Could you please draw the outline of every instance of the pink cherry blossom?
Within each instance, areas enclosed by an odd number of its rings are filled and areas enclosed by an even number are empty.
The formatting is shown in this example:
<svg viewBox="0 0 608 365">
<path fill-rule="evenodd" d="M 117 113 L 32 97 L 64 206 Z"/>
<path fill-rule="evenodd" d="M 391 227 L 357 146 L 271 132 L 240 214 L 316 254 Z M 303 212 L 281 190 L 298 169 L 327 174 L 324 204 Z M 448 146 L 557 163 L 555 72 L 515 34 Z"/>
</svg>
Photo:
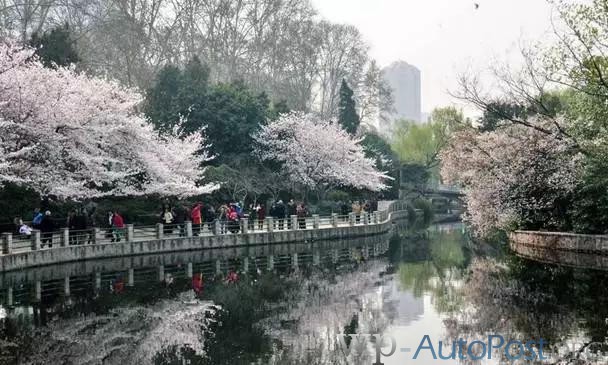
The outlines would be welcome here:
<svg viewBox="0 0 608 365">
<path fill-rule="evenodd" d="M 551 209 L 556 200 L 563 198 L 574 191 L 582 170 L 582 155 L 566 140 L 544 133 L 516 125 L 511 125 L 492 132 L 482 133 L 472 129 L 458 132 L 451 137 L 448 147 L 441 152 L 441 176 L 447 183 L 460 184 L 465 192 L 466 213 L 464 218 L 469 221 L 479 235 L 485 235 L 496 229 L 505 229 L 522 224 L 522 212 L 533 212 Z M 542 125 L 549 130 L 555 125 L 538 117 L 529 122 Z"/>
<path fill-rule="evenodd" d="M 30 187 L 43 194 L 52 194 L 64 198 L 87 198 L 105 195 L 137 195 L 154 193 L 181 196 L 205 193 L 214 189 L 213 185 L 196 186 L 205 171 L 200 168 L 201 163 L 209 159 L 205 150 L 198 152 L 205 141 L 200 134 L 183 138 L 176 136 L 160 136 L 136 109 L 142 97 L 132 90 L 124 88 L 114 82 L 82 74 L 68 68 L 51 69 L 43 67 L 33 54 L 33 50 L 10 42 L 2 42 L 0 49 L 0 182 L 11 182 Z"/>
<path fill-rule="evenodd" d="M 323 120 L 312 114 L 294 112 L 285 115 L 267 125 L 261 126 L 261 130 L 254 137 L 257 147 L 257 152 L 262 160 L 270 160 L 280 162 L 287 175 L 293 183 L 302 184 L 310 188 L 322 188 L 326 189 L 337 186 L 347 186 L 374 191 L 385 189 L 384 179 L 391 178 L 376 169 L 373 160 L 365 157 L 363 148 L 360 144 L 360 140 L 354 138 L 341 128 L 337 122 L 330 120 Z"/>
</svg>

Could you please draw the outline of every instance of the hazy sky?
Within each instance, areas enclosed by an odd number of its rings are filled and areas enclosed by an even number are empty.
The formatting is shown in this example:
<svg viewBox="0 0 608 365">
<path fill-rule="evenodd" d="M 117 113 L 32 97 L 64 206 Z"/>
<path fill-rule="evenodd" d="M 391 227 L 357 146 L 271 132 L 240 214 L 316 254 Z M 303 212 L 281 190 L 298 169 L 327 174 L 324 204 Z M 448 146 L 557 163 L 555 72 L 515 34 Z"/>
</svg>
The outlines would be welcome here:
<svg viewBox="0 0 608 365">
<path fill-rule="evenodd" d="M 468 69 L 483 70 L 491 62 L 510 59 L 516 63 L 520 45 L 546 38 L 551 28 L 551 6 L 544 0 L 332 0 L 312 0 L 315 6 L 323 17 L 335 22 L 356 25 L 371 48 L 371 55 L 383 66 L 400 59 L 416 66 L 421 70 L 422 84 L 422 110 L 428 113 L 433 107 L 453 104 L 454 100 L 447 94 L 447 90 L 455 90 L 457 73 Z M 479 3 L 479 8 L 475 10 L 475 3 Z"/>
</svg>

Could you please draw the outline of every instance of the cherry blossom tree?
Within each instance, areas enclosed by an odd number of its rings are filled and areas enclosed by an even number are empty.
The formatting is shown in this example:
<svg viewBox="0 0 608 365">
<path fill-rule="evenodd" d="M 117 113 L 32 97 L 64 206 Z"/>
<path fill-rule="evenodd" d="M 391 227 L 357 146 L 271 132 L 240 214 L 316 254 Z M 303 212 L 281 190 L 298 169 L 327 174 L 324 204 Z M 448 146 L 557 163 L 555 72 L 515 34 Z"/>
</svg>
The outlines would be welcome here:
<svg viewBox="0 0 608 365">
<path fill-rule="evenodd" d="M 559 209 L 574 191 L 579 181 L 583 168 L 583 156 L 571 141 L 553 138 L 552 134 L 530 129 L 520 125 L 512 125 L 492 132 L 482 133 L 472 128 L 455 133 L 450 140 L 448 146 L 441 153 L 441 173 L 445 182 L 463 185 L 467 209 L 465 217 L 473 226 L 478 235 L 486 235 L 497 229 L 505 229 L 514 227 L 537 228 L 549 228 L 558 226 Z M 555 128 L 551 120 L 532 116 L 530 122 L 548 129 Z"/>
<path fill-rule="evenodd" d="M 363 148 L 360 144 L 360 140 L 356 139 L 343 130 L 336 121 L 320 119 L 313 114 L 307 114 L 299 112 L 293 112 L 285 115 L 267 125 L 262 125 L 259 132 L 253 137 L 256 143 L 256 150 L 261 159 L 280 163 L 291 182 L 313 189 L 327 190 L 336 186 L 347 186 L 374 191 L 382 190 L 386 188 L 384 181 L 391 178 L 384 173 L 376 170 L 373 159 L 365 157 Z"/>
<path fill-rule="evenodd" d="M 199 165 L 210 158 L 204 150 L 204 138 L 200 135 L 182 137 L 175 135 L 160 136 L 137 111 L 140 95 L 113 82 L 78 73 L 68 68 L 49 69 L 44 67 L 33 55 L 33 50 L 10 42 L 2 42 L 0 46 L 0 174 L 0 182 L 11 182 L 32 188 L 42 194 L 51 194 L 63 198 L 88 198 L 107 195 L 128 195 L 157 194 L 183 196 L 205 193 L 214 189 L 213 185 L 196 185 L 205 171 Z"/>
</svg>

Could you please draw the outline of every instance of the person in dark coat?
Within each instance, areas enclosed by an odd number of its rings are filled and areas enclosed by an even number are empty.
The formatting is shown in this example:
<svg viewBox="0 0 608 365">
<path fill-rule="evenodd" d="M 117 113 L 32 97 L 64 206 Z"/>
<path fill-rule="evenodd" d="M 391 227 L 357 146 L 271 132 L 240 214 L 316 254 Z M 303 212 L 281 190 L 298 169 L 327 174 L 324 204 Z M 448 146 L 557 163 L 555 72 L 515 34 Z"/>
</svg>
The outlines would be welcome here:
<svg viewBox="0 0 608 365">
<path fill-rule="evenodd" d="M 49 244 L 49 248 L 52 248 L 52 243 L 53 233 L 57 227 L 51 217 L 51 211 L 46 211 L 42 219 L 40 224 L 41 238 L 41 249 L 45 244 Z"/>
<path fill-rule="evenodd" d="M 282 200 L 279 200 L 276 206 L 276 216 L 278 220 L 278 229 L 283 231 L 284 227 L 284 222 L 286 211 L 286 207 Z"/>
<path fill-rule="evenodd" d="M 297 206 L 297 212 L 299 229 L 306 229 L 306 218 L 308 214 L 308 212 L 306 207 L 304 203 L 302 203 Z"/>
<path fill-rule="evenodd" d="M 174 211 L 174 223 L 177 227 L 179 231 L 179 236 L 182 237 L 186 236 L 185 226 L 186 214 L 186 207 L 182 206 L 177 206 L 175 210 Z"/>
<path fill-rule="evenodd" d="M 269 216 L 273 218 L 273 229 L 276 229 L 278 221 L 277 212 L 277 203 L 275 202 L 273 202 L 269 210 Z"/>
<path fill-rule="evenodd" d="M 263 226 L 266 216 L 266 211 L 264 205 L 260 204 L 258 204 L 256 208 L 257 212 L 258 225 L 259 229 L 259 230 L 263 230 Z"/>
<path fill-rule="evenodd" d="M 87 217 L 84 210 L 80 209 L 73 218 L 73 223 L 72 225 L 76 231 L 74 237 L 75 235 L 75 243 L 79 245 L 84 244 L 88 237 L 88 232 L 86 232 L 87 226 Z"/>
</svg>

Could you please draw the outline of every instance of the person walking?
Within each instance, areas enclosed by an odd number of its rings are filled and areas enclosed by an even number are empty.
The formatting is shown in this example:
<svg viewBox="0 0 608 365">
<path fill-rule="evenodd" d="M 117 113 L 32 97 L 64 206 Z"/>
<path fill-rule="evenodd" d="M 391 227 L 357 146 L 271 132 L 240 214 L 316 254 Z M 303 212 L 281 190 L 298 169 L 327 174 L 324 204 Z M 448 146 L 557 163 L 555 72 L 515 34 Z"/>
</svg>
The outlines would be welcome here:
<svg viewBox="0 0 608 365">
<path fill-rule="evenodd" d="M 32 230 L 29 226 L 25 224 L 21 218 L 19 218 L 19 224 L 18 233 L 22 236 L 28 239 L 30 239 L 31 238 Z"/>
<path fill-rule="evenodd" d="M 250 204 L 249 206 L 247 220 L 248 218 L 247 224 L 248 222 L 248 230 L 250 231 L 254 231 L 255 229 L 255 222 L 257 219 L 257 214 L 256 205 L 254 204 Z"/>
<path fill-rule="evenodd" d="M 288 230 L 294 229 L 296 227 L 292 227 L 292 221 L 291 217 L 297 215 L 297 206 L 293 199 L 290 199 L 290 200 L 287 205 L 286 212 L 287 226 Z"/>
<path fill-rule="evenodd" d="M 200 202 L 195 205 L 191 211 L 191 219 L 193 227 L 193 235 L 196 236 L 200 235 L 200 233 L 202 222 L 202 213 L 201 211 L 202 205 Z"/>
<path fill-rule="evenodd" d="M 203 210 L 203 218 L 209 232 L 212 232 L 213 228 L 213 224 L 215 219 L 216 213 L 214 207 L 210 204 L 205 204 Z"/>
<path fill-rule="evenodd" d="M 286 207 L 282 200 L 277 201 L 276 211 L 276 215 L 278 220 L 278 229 L 283 231 L 284 227 L 284 222 L 286 210 Z"/>
<path fill-rule="evenodd" d="M 181 237 L 185 237 L 186 235 L 185 225 L 186 215 L 186 207 L 184 206 L 178 206 L 175 210 L 174 221 L 179 231 L 179 236 Z"/>
<path fill-rule="evenodd" d="M 161 215 L 161 222 L 163 225 L 163 234 L 165 235 L 169 235 L 173 233 L 173 229 L 172 225 L 174 220 L 174 217 L 170 207 L 166 205 Z"/>
<path fill-rule="evenodd" d="M 277 208 L 277 204 L 278 203 L 274 202 L 271 205 L 271 206 L 268 213 L 269 213 L 270 217 L 274 218 L 273 219 L 273 229 L 276 229 L 278 223 Z"/>
<path fill-rule="evenodd" d="M 218 218 L 220 226 L 220 230 L 219 234 L 225 234 L 226 232 L 226 223 L 228 219 L 229 209 L 227 205 L 223 204 L 219 207 L 218 211 L 218 215 L 217 220 Z"/>
<path fill-rule="evenodd" d="M 51 216 L 51 212 L 47 210 L 44 215 L 40 223 L 40 230 L 42 234 L 41 245 L 42 249 L 47 243 L 50 249 L 52 248 L 53 240 L 53 233 L 56 227 L 56 226 Z"/>
<path fill-rule="evenodd" d="M 359 224 L 360 222 L 361 206 L 358 201 L 355 201 L 352 205 L 352 212 L 353 212 L 355 216 L 356 224 Z"/>
<path fill-rule="evenodd" d="M 75 218 L 76 214 L 74 210 L 71 210 L 68 214 L 66 221 L 66 226 L 69 230 L 69 245 L 75 245 L 77 242 L 77 235 L 75 223 Z"/>
<path fill-rule="evenodd" d="M 258 225 L 259 230 L 263 230 L 264 221 L 266 217 L 266 211 L 263 205 L 262 204 L 258 204 L 256 208 L 257 213 Z"/>
<path fill-rule="evenodd" d="M 123 217 L 119 214 L 118 210 L 115 210 L 113 215 L 112 218 L 112 224 L 114 237 L 112 241 L 113 242 L 120 242 L 122 238 L 123 234 L 123 231 L 125 226 Z"/>
<path fill-rule="evenodd" d="M 75 244 L 79 245 L 84 244 L 87 239 L 89 235 L 86 231 L 87 227 L 87 218 L 84 209 L 80 208 L 76 212 L 74 217 L 73 226 L 75 230 Z"/>
<path fill-rule="evenodd" d="M 44 216 L 44 215 L 40 210 L 40 208 L 35 208 L 33 216 L 32 225 L 33 228 L 39 230 L 41 222 Z"/>
<path fill-rule="evenodd" d="M 347 217 L 349 212 L 349 208 L 347 203 L 343 201 L 342 201 L 340 205 L 340 212 L 343 220 L 347 220 Z"/>
<path fill-rule="evenodd" d="M 306 229 L 306 217 L 308 214 L 306 207 L 304 204 L 305 203 L 301 203 L 297 206 L 296 210 L 296 214 L 298 218 L 298 221 L 299 229 Z"/>
</svg>

